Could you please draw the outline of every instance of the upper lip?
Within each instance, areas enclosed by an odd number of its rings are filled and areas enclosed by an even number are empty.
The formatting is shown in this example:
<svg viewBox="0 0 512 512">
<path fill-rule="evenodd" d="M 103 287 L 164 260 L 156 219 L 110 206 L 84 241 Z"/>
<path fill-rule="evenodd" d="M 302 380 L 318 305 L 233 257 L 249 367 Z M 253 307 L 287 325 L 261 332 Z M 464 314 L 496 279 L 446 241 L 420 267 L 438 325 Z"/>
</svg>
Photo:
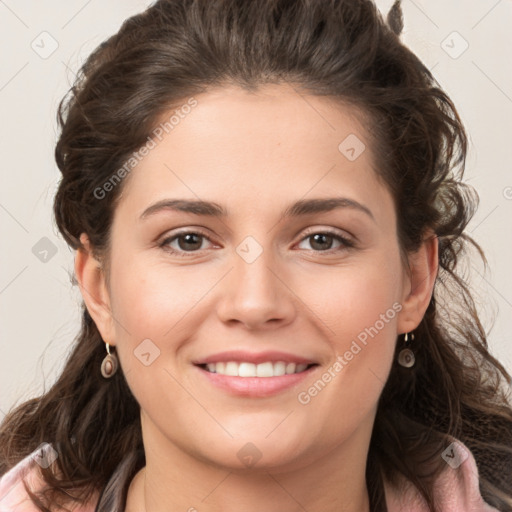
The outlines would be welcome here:
<svg viewBox="0 0 512 512">
<path fill-rule="evenodd" d="M 277 351 L 251 352 L 239 350 L 233 350 L 217 353 L 194 361 L 194 364 L 199 365 L 222 362 L 249 362 L 254 364 L 258 364 L 266 362 L 277 362 L 281 361 L 286 363 L 307 364 L 317 364 L 314 360 L 296 355 Z"/>
</svg>

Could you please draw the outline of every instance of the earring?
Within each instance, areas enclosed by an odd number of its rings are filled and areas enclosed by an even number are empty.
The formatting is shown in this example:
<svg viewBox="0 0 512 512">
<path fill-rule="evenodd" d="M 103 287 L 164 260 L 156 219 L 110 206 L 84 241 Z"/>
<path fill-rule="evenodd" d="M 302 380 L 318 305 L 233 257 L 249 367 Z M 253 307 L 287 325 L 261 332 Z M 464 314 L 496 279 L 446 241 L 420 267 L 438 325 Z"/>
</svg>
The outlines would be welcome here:
<svg viewBox="0 0 512 512">
<path fill-rule="evenodd" d="M 101 373 L 103 377 L 107 379 L 112 377 L 117 371 L 118 367 L 118 359 L 115 354 L 110 354 L 110 348 L 108 343 L 106 343 L 107 356 L 103 360 L 101 366 Z"/>
<path fill-rule="evenodd" d="M 408 368 L 414 366 L 415 362 L 415 357 L 414 353 L 411 349 L 407 348 L 408 336 L 407 332 L 404 337 L 404 348 L 399 352 L 398 359 L 398 363 L 402 366 Z M 414 340 L 414 335 L 415 334 L 411 333 L 411 341 Z"/>
</svg>

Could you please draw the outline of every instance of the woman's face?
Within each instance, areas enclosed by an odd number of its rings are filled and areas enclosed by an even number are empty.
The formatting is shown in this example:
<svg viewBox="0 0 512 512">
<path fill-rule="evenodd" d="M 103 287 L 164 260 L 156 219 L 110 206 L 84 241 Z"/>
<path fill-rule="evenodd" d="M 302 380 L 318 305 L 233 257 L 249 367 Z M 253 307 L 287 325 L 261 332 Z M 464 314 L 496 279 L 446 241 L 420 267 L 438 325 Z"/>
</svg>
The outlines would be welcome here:
<svg viewBox="0 0 512 512">
<path fill-rule="evenodd" d="M 232 86 L 195 96 L 195 106 L 181 110 L 179 121 L 155 138 L 155 146 L 129 173 L 112 225 L 111 270 L 109 287 L 94 278 L 82 282 L 96 292 L 83 294 L 105 341 L 114 344 L 129 385 L 141 408 L 146 451 L 156 456 L 184 454 L 209 463 L 234 468 L 249 466 L 293 468 L 330 453 L 349 441 L 367 447 L 379 397 L 390 371 L 397 335 L 417 327 L 429 300 L 433 280 L 426 278 L 416 288 L 403 267 L 397 239 L 397 223 L 392 197 L 373 170 L 378 164 L 355 112 L 320 97 L 298 95 L 290 86 L 264 86 L 255 95 Z M 435 251 L 418 258 L 418 268 L 425 270 Z M 199 201 L 211 204 L 181 212 L 179 206 Z M 104 308 L 93 305 L 93 296 L 106 303 Z"/>
</svg>

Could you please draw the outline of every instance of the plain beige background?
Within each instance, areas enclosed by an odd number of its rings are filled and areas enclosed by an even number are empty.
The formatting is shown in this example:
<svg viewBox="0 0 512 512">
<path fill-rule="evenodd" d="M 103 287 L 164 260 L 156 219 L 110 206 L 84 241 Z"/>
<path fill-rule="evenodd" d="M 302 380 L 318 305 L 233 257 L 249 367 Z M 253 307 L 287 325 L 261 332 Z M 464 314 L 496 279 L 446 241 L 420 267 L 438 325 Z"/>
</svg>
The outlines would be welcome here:
<svg viewBox="0 0 512 512">
<path fill-rule="evenodd" d="M 0 0 L 0 40 L 2 60 L 0 70 L 0 105 L 2 116 L 0 127 L 1 162 L 0 219 L 2 246 L 0 272 L 0 419 L 15 404 L 49 388 L 59 373 L 80 324 L 80 293 L 70 282 L 74 254 L 61 239 L 52 219 L 52 201 L 60 175 L 53 159 L 56 130 L 55 116 L 57 104 L 69 87 L 84 58 L 102 41 L 117 30 L 124 19 L 144 9 L 151 2 L 140 0 Z M 469 132 L 471 145 L 466 174 L 466 181 L 477 189 L 481 199 L 480 207 L 468 230 L 486 251 L 490 268 L 486 274 L 476 260 L 469 265 L 485 327 L 489 332 L 490 351 L 512 372 L 512 140 L 512 61 L 509 50 L 512 46 L 512 0 L 403 0 L 405 27 L 403 40 L 422 59 L 454 101 Z M 378 1 L 379 8 L 386 13 L 393 1 Z"/>
</svg>

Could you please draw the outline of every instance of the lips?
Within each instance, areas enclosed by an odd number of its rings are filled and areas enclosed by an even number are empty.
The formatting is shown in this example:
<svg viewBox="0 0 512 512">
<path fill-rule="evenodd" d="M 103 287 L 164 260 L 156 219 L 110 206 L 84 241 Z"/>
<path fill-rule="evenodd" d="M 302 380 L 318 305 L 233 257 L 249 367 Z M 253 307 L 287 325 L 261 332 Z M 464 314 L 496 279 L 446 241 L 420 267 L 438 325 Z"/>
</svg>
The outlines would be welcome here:
<svg viewBox="0 0 512 512">
<path fill-rule="evenodd" d="M 214 373 L 222 375 L 244 377 L 273 377 L 299 373 L 304 371 L 311 366 L 317 364 L 313 360 L 297 355 L 274 351 L 269 351 L 254 353 L 243 351 L 227 351 L 209 356 L 194 363 L 210 373 Z"/>
<path fill-rule="evenodd" d="M 199 365 L 206 365 L 210 363 L 217 363 L 222 362 L 226 363 L 230 362 L 245 363 L 251 363 L 256 365 L 269 362 L 273 363 L 282 362 L 286 364 L 290 363 L 311 365 L 309 364 L 317 364 L 317 361 L 306 357 L 288 353 L 275 351 L 253 352 L 234 350 L 213 354 L 195 361 L 194 364 Z"/>
<path fill-rule="evenodd" d="M 262 397 L 278 393 L 296 385 L 319 364 L 314 360 L 298 355 L 272 351 L 253 353 L 245 351 L 231 351 L 214 354 L 194 362 L 194 364 L 208 380 L 212 384 L 232 394 L 245 396 Z"/>
</svg>

